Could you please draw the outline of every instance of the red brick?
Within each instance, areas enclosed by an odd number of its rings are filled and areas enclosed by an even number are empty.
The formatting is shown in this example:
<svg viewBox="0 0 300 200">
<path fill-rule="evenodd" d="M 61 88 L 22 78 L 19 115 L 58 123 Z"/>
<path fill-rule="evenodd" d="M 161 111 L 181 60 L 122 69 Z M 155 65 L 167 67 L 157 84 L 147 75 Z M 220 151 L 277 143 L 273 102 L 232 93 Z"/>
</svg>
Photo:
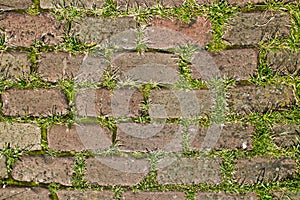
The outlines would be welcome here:
<svg viewBox="0 0 300 200">
<path fill-rule="evenodd" d="M 11 149 L 12 148 L 19 148 L 23 150 L 41 150 L 41 132 L 40 128 L 33 124 L 25 123 L 12 123 L 0 122 L 0 139 L 1 137 L 0 145 L 0 149 L 6 148 L 6 144 L 10 144 Z"/>
<path fill-rule="evenodd" d="M 300 126 L 296 124 L 290 124 L 280 123 L 278 124 L 274 124 L 271 128 L 272 134 L 271 138 L 278 147 L 290 147 L 297 144 L 300 138 L 299 132 L 300 134 Z"/>
<path fill-rule="evenodd" d="M 63 34 L 64 24 L 59 22 L 51 15 L 46 13 L 42 13 L 38 15 L 33 16 L 33 15 L 14 13 L 4 13 L 0 19 L 1 23 L 0 28 L 5 32 L 6 41 L 9 46 L 29 46 L 33 44 L 35 40 L 41 41 L 48 44 L 53 45 L 57 44 L 62 40 Z"/>
<path fill-rule="evenodd" d="M 276 180 L 279 181 L 283 181 L 284 179 L 291 178 L 295 177 L 297 173 L 297 169 L 295 161 L 287 158 L 271 158 L 261 157 L 263 158 L 241 159 L 236 161 L 236 170 L 234 174 L 234 180 L 242 184 L 255 184 L 259 182 L 264 182 L 268 183 Z"/>
<path fill-rule="evenodd" d="M 0 75 L 1 79 L 11 79 L 16 80 L 20 78 L 26 78 L 30 73 L 30 68 L 31 64 L 29 58 L 28 53 L 23 52 L 11 51 L 9 52 L 1 52 L 0 57 L 0 62 L 1 60 L 0 67 Z"/>
<path fill-rule="evenodd" d="M 96 124 L 95 125 L 91 124 L 81 124 L 79 125 L 73 125 L 70 129 L 66 126 L 62 125 L 56 125 L 49 128 L 47 136 L 48 141 L 48 145 L 50 149 L 61 151 L 68 151 L 99 150 L 104 150 L 108 148 L 112 145 L 112 139 L 108 129 L 100 126 Z"/>
<path fill-rule="evenodd" d="M 251 85 L 247 86 L 243 86 L 234 88 L 228 91 L 228 98 L 227 103 L 229 108 L 233 113 L 244 114 L 249 114 L 252 112 L 264 113 L 271 110 L 279 110 L 290 106 L 295 103 L 295 98 L 292 87 L 287 86 L 283 85 L 277 86 L 268 85 L 264 86 L 258 86 Z"/>
<path fill-rule="evenodd" d="M 145 1 L 141 0 L 117 0 L 117 5 L 120 10 L 137 8 L 141 8 L 143 9 L 156 6 L 158 4 L 165 7 L 169 7 L 182 6 L 184 2 L 183 0 L 158 0 L 160 1 L 153 0 L 149 0 Z"/>
<path fill-rule="evenodd" d="M 82 90 L 76 95 L 76 107 L 80 116 L 90 116 L 94 117 L 100 114 L 104 116 L 125 117 L 138 117 L 142 110 L 142 104 L 144 100 L 142 95 L 140 91 L 132 89 L 118 89 L 113 92 L 103 88 L 94 90 L 90 89 Z"/>
<path fill-rule="evenodd" d="M 152 52 L 147 52 L 142 54 L 142 55 L 135 52 L 124 53 L 118 54 L 111 60 L 112 70 L 117 72 L 118 78 L 122 81 L 129 79 L 137 82 L 138 83 L 152 82 L 157 83 L 170 84 L 174 84 L 179 78 L 179 59 L 178 55 L 172 54 Z"/>
<path fill-rule="evenodd" d="M 190 129 L 191 146 L 192 150 L 193 149 L 201 150 L 207 146 L 213 145 L 213 149 L 219 149 L 223 148 L 228 149 L 248 149 L 246 150 L 252 149 L 253 141 L 252 143 L 253 135 L 255 128 L 251 124 L 247 123 L 243 123 L 237 122 L 239 123 L 227 123 L 219 129 L 215 129 L 211 129 L 211 127 L 207 128 L 202 127 L 197 130 L 197 128 Z M 220 130 L 218 134 L 216 130 Z M 191 131 L 194 130 L 194 132 Z"/>
<path fill-rule="evenodd" d="M 192 62 L 191 73 L 192 77 L 196 79 L 205 79 L 208 73 L 212 70 L 218 70 L 222 77 L 234 79 L 238 81 L 241 80 L 248 80 L 251 76 L 256 75 L 257 68 L 257 64 L 258 60 L 257 61 L 258 54 L 255 50 L 251 49 L 232 49 L 228 50 L 220 51 L 216 53 L 200 52 L 195 53 L 192 59 L 191 64 Z M 211 67 L 210 64 L 214 64 Z M 206 57 L 209 56 L 209 58 Z"/>
<path fill-rule="evenodd" d="M 153 118 L 170 118 L 189 117 L 209 114 L 211 111 L 213 103 L 213 99 L 211 97 L 210 90 L 197 90 L 189 91 L 160 89 L 162 90 L 152 90 L 149 97 L 150 103 L 150 116 Z"/>
<path fill-rule="evenodd" d="M 290 33 L 290 27 L 291 25 L 290 18 L 288 15 L 280 13 L 263 12 L 261 13 L 240 13 L 229 20 L 224 30 L 224 34 L 223 39 L 231 45 L 258 45 L 259 41 L 264 41 L 277 37 L 287 38 Z"/>
<path fill-rule="evenodd" d="M 58 114 L 63 115 L 67 114 L 68 104 L 65 96 L 61 90 L 57 89 L 10 89 L 5 91 L 1 96 L 3 106 L 2 107 L 3 114 L 7 116 L 33 116 L 37 117 L 40 116 L 45 117 Z"/>
<path fill-rule="evenodd" d="M 203 17 L 199 17 L 193 20 L 189 23 L 184 23 L 177 20 L 172 20 L 159 18 L 155 18 L 149 23 L 149 27 L 145 31 L 145 37 L 148 48 L 161 49 L 165 49 L 174 48 L 180 46 L 184 46 L 187 44 L 194 44 L 198 45 L 202 47 L 206 45 L 210 41 L 212 40 L 211 29 L 211 25 L 207 18 Z"/>
<path fill-rule="evenodd" d="M 114 193 L 111 191 L 92 191 L 88 190 L 82 191 L 73 191 L 61 190 L 56 192 L 59 200 L 90 200 L 88 199 L 95 200 L 114 200 Z"/>
<path fill-rule="evenodd" d="M 74 158 L 68 157 L 61 157 L 39 156 L 33 156 L 25 155 L 18 161 L 13 165 L 12 176 L 14 180 L 21 181 L 31 182 L 32 181 L 42 183 L 51 183 L 55 182 L 63 185 L 70 186 L 72 185 L 71 179 L 72 173 L 73 175 Z"/>
<path fill-rule="evenodd" d="M 96 157 L 94 158 L 88 158 L 86 161 L 86 167 L 85 180 L 93 184 L 97 184 L 105 186 L 110 185 L 115 185 L 130 186 L 138 184 L 147 174 L 149 171 L 149 165 L 148 160 L 144 159 L 138 159 L 126 157 Z"/>
<path fill-rule="evenodd" d="M 131 192 L 127 192 L 123 193 L 123 197 L 122 200 L 172 200 L 184 200 L 185 198 L 185 194 L 182 192 L 174 192 L 168 191 L 170 192 L 139 192 L 135 193 Z"/>
<path fill-rule="evenodd" d="M 78 8 L 81 8 L 92 9 L 93 7 L 94 6 L 99 9 L 104 5 L 105 1 L 106 0 L 66 0 L 62 1 L 60 0 L 50 0 L 52 1 L 46 0 L 40 0 L 40 4 L 41 8 L 46 9 L 61 8 L 65 8 L 70 6 Z"/>
<path fill-rule="evenodd" d="M 8 178 L 7 170 L 6 165 L 6 160 L 4 156 L 0 154 L 0 176 L 1 180 L 3 178 Z"/>
<path fill-rule="evenodd" d="M 21 9 L 25 9 L 29 8 L 32 4 L 33 3 L 32 0 L 9 0 L 11 1 L 4 0 L 0 0 L 0 10 L 8 10 Z"/>
<path fill-rule="evenodd" d="M 179 125 L 173 124 L 147 124 L 125 123 L 119 123 L 117 130 L 117 139 L 120 150 L 133 152 L 138 151 L 144 152 L 157 150 L 161 150 L 169 152 L 177 152 L 182 150 L 181 143 L 182 145 L 182 129 Z"/>
<path fill-rule="evenodd" d="M 84 42 L 90 43 L 94 42 L 98 44 L 102 44 L 105 45 L 110 40 L 118 46 L 119 43 L 123 44 L 123 42 L 118 40 L 127 39 L 125 38 L 119 38 L 118 35 L 119 34 L 124 37 L 128 36 L 121 34 L 132 29 L 135 30 L 136 28 L 136 23 L 134 19 L 129 17 L 111 18 L 104 18 L 88 17 L 84 17 L 80 19 L 77 19 L 72 23 L 71 34 L 78 35 L 80 40 Z M 125 46 L 135 46 L 135 40 L 131 41 L 128 41 Z M 117 39 L 117 41 L 113 40 Z M 115 44 L 110 44 L 113 45 Z"/>
<path fill-rule="evenodd" d="M 210 193 L 200 192 L 199 194 L 198 192 L 195 200 L 205 200 L 218 199 L 235 200 L 243 200 L 241 199 L 250 200 L 257 200 L 261 199 L 254 193 L 238 194 L 216 193 Z"/>
<path fill-rule="evenodd" d="M 46 189 L 38 187 L 7 187 L 5 188 L 1 188 L 0 191 L 0 199 L 5 200 L 7 199 L 12 200 L 51 200 L 50 195 L 50 191 Z"/>
<path fill-rule="evenodd" d="M 202 157 L 198 159 L 190 158 L 183 158 L 169 157 L 171 158 L 166 158 L 160 162 L 162 166 L 158 165 L 158 182 L 161 184 L 218 184 L 222 182 L 221 169 L 221 160 L 217 158 L 212 159 L 210 158 L 206 158 Z"/>
</svg>

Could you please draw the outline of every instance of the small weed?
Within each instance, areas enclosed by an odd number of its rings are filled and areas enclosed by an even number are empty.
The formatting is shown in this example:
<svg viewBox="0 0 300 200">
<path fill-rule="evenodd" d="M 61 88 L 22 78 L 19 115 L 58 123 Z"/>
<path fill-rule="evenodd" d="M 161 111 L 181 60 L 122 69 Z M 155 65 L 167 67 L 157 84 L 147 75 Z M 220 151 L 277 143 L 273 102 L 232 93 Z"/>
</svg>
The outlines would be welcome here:
<svg viewBox="0 0 300 200">
<path fill-rule="evenodd" d="M 0 150 L 0 155 L 1 155 L 5 156 L 6 160 L 7 171 L 9 174 L 12 170 L 12 166 L 24 153 L 24 151 L 18 148 L 11 148 L 9 143 L 4 146 L 6 147 Z"/>
</svg>

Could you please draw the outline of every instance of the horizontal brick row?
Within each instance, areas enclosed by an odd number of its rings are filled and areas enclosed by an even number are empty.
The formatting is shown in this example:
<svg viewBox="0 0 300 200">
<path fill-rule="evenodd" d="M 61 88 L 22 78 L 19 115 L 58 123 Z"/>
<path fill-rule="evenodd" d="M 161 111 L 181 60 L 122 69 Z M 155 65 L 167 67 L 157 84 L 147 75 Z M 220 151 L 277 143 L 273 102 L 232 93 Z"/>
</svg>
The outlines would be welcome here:
<svg viewBox="0 0 300 200">
<path fill-rule="evenodd" d="M 0 191 L 0 199 L 4 199 L 23 200 L 27 200 L 31 199 L 38 200 L 51 200 L 50 195 L 50 191 L 46 189 L 39 187 L 8 187 L 4 188 L 1 188 Z"/>
<path fill-rule="evenodd" d="M 0 0 L 0 10 L 9 10 L 22 9 L 26 9 L 30 7 L 33 4 L 32 0 L 12 0 L 8 1 L 4 0 Z"/>
<path fill-rule="evenodd" d="M 270 129 L 272 134 L 271 138 L 274 143 L 279 147 L 290 147 L 297 144 L 300 138 L 299 132 L 300 134 L 300 126 L 296 124 L 292 124 L 278 123 L 279 124 L 274 124 Z"/>
</svg>

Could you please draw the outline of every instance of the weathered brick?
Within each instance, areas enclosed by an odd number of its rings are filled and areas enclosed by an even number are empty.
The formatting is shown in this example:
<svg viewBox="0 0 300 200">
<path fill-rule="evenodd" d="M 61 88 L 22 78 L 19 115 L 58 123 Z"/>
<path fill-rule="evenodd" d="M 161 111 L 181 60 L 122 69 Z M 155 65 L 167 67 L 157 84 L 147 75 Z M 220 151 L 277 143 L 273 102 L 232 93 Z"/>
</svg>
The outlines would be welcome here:
<svg viewBox="0 0 300 200">
<path fill-rule="evenodd" d="M 290 124 L 280 123 L 278 124 L 274 124 L 271 128 L 272 134 L 271 138 L 277 146 L 282 147 L 290 147 L 297 144 L 300 137 L 299 132 L 300 134 L 300 126 L 296 124 Z"/>
<path fill-rule="evenodd" d="M 136 23 L 134 19 L 129 17 L 117 18 L 116 19 L 112 18 L 105 18 L 87 17 L 83 17 L 83 18 L 75 20 L 72 24 L 71 30 L 71 34 L 78 35 L 81 40 L 85 42 L 90 43 L 94 42 L 100 44 L 106 44 L 108 41 L 111 45 L 115 45 L 126 48 L 135 48 L 136 44 L 135 39 L 137 38 L 137 34 L 133 36 L 129 34 L 135 34 L 129 30 L 136 28 Z M 129 37 L 134 40 L 127 41 Z M 121 34 L 125 32 L 127 34 Z"/>
<path fill-rule="evenodd" d="M 4 0 L 0 0 L 0 10 L 8 10 L 21 9 L 25 9 L 29 8 L 32 4 L 33 3 L 32 0 L 9 0 L 11 1 Z"/>
<path fill-rule="evenodd" d="M 47 136 L 48 141 L 48 145 L 50 149 L 62 151 L 72 151 L 95 150 L 103 150 L 109 148 L 112 144 L 112 139 L 107 128 L 101 127 L 95 123 L 95 125 L 91 124 L 81 124 L 79 125 L 73 125 L 70 129 L 66 126 L 62 125 L 56 125 L 49 128 Z"/>
<path fill-rule="evenodd" d="M 72 173 L 73 175 L 74 158 L 68 157 L 59 157 L 41 156 L 25 155 L 18 161 L 13 165 L 12 176 L 15 180 L 28 182 L 33 181 L 43 183 L 50 183 L 54 182 L 59 183 L 63 185 L 70 186 L 72 185 L 71 179 Z"/>
<path fill-rule="evenodd" d="M 264 182 L 281 181 L 287 178 L 293 178 L 297 174 L 297 170 L 295 161 L 287 158 L 271 158 L 261 157 L 263 158 L 241 159 L 236 161 L 236 170 L 233 176 L 235 181 L 239 183 L 251 184 L 255 184 L 259 182 Z"/>
<path fill-rule="evenodd" d="M 50 191 L 46 189 L 38 187 L 30 187 L 32 188 L 24 187 L 7 187 L 5 188 L 1 188 L 0 191 L 0 199 L 5 200 L 3 199 L 16 200 L 51 200 L 50 195 Z"/>
<path fill-rule="evenodd" d="M 149 23 L 149 27 L 146 28 L 144 34 L 146 43 L 149 48 L 160 49 L 167 49 L 174 48 L 188 44 L 198 45 L 202 47 L 206 45 L 210 41 L 212 40 L 211 29 L 211 25 L 207 18 L 203 17 L 199 17 L 193 20 L 189 23 L 183 23 L 176 19 L 172 20 L 159 18 L 155 18 Z"/>
<path fill-rule="evenodd" d="M 33 15 L 14 13 L 4 13 L 0 18 L 1 23 L 0 28 L 4 32 L 7 44 L 11 46 L 29 46 L 33 44 L 35 40 L 36 40 L 52 45 L 54 45 L 60 42 L 63 36 L 64 24 L 59 22 L 51 15 L 46 13 L 42 13 L 38 15 L 33 16 Z"/>
<path fill-rule="evenodd" d="M 162 90 L 152 90 L 149 97 L 150 103 L 150 116 L 153 118 L 170 118 L 189 117 L 202 115 L 206 115 L 210 113 L 212 109 L 213 101 L 210 94 L 209 90 L 197 90 L 189 91 L 160 89 Z"/>
<path fill-rule="evenodd" d="M 229 107 L 233 113 L 245 114 L 249 114 L 252 112 L 264 113 L 270 110 L 279 110 L 283 108 L 287 107 L 291 105 L 295 102 L 295 97 L 293 93 L 292 87 L 284 86 L 286 85 L 274 86 L 269 85 L 265 86 L 258 86 L 250 85 L 248 86 L 243 86 L 232 89 L 228 91 L 228 98 L 227 102 Z"/>
<path fill-rule="evenodd" d="M 87 199 L 96 200 L 114 200 L 114 193 L 111 191 L 92 191 L 88 190 L 82 191 L 73 191 L 61 190 L 56 192 L 57 195 L 59 200 L 89 200 Z"/>
<path fill-rule="evenodd" d="M 159 167 L 158 172 L 158 182 L 161 184 L 202 184 L 200 183 L 207 184 L 217 184 L 221 183 L 222 179 L 221 174 L 221 168 L 220 166 L 221 160 L 217 158 L 215 159 L 201 157 L 201 158 L 197 159 L 191 158 L 179 158 L 171 159 L 167 166 Z M 164 164 L 166 165 L 166 161 Z"/>
<path fill-rule="evenodd" d="M 5 91 L 1 96 L 3 106 L 2 107 L 3 114 L 9 116 L 41 116 L 45 117 L 57 114 L 63 115 L 67 114 L 68 104 L 66 98 L 64 94 L 61 90 L 57 89 L 31 89 L 33 90 L 25 89 L 10 89 Z"/>
<path fill-rule="evenodd" d="M 158 4 L 165 7 L 172 7 L 179 6 L 183 5 L 184 0 L 158 0 L 160 1 L 152 0 L 146 0 L 148 1 L 140 0 L 117 0 L 117 5 L 120 10 L 130 9 L 137 8 L 141 8 L 143 9 L 155 6 Z"/>
<path fill-rule="evenodd" d="M 184 200 L 185 198 L 185 194 L 182 192 L 172 192 L 168 191 L 170 192 L 139 192 L 135 193 L 131 192 L 127 192 L 123 193 L 123 195 L 122 199 L 125 200 L 172 200 L 170 199 L 179 200 Z"/>
<path fill-rule="evenodd" d="M 199 192 L 201 193 L 197 193 L 196 198 L 195 200 L 209 200 L 216 199 L 237 200 L 243 200 L 241 199 L 250 200 L 257 200 L 261 199 L 254 193 L 238 194 L 216 193 L 211 193 Z"/>
<path fill-rule="evenodd" d="M 71 54 L 64 52 L 48 52 L 46 53 L 41 53 L 38 57 L 38 61 L 39 61 L 37 69 L 37 73 L 40 75 L 43 80 L 52 82 L 56 82 L 59 80 L 61 80 L 75 77 L 77 74 L 82 63 L 84 57 L 83 55 L 73 56 Z"/>
<path fill-rule="evenodd" d="M 276 37 L 281 37 L 285 38 L 289 36 L 290 32 L 290 20 L 289 16 L 285 14 L 273 13 L 268 13 L 264 12 L 262 13 L 240 13 L 229 20 L 225 28 L 225 32 L 223 38 L 227 42 L 232 45 L 257 45 L 261 41 L 265 41 Z"/>
<path fill-rule="evenodd" d="M 202 127 L 198 129 L 192 128 L 192 132 L 190 129 L 191 147 L 192 149 L 196 149 L 198 150 L 204 148 L 208 145 L 215 143 L 214 145 L 214 149 L 218 149 L 222 148 L 229 149 L 252 149 L 252 144 L 253 144 L 252 140 L 255 129 L 251 124 L 238 122 L 236 123 L 229 123 L 224 124 L 219 130 L 221 131 L 217 134 L 214 128 L 213 129 Z"/>
<path fill-rule="evenodd" d="M 132 89 L 117 89 L 112 92 L 106 89 L 103 88 L 95 90 L 89 89 L 82 90 L 77 94 L 76 99 L 76 107 L 80 116 L 89 116 L 94 117 L 100 114 L 105 116 L 124 117 L 138 117 L 142 110 L 142 103 L 144 100 L 142 95 L 140 91 Z"/>
<path fill-rule="evenodd" d="M 0 139 L 1 137 L 0 145 L 0 149 L 6 148 L 6 144 L 9 144 L 11 148 L 19 148 L 23 150 L 41 150 L 41 132 L 40 128 L 33 124 L 23 123 L 12 123 L 0 122 Z"/>
<path fill-rule="evenodd" d="M 300 200 L 300 192 L 295 192 L 283 191 L 279 191 L 277 192 L 273 192 L 272 194 L 273 200 Z"/>
<path fill-rule="evenodd" d="M 283 50 L 270 51 L 267 55 L 267 57 L 266 58 L 269 64 L 269 65 L 273 72 L 278 74 L 281 75 L 299 74 L 300 66 L 300 52 L 298 51 L 291 52 L 293 51 L 287 49 L 283 49 Z"/>
<path fill-rule="evenodd" d="M 3 178 L 8 178 L 7 170 L 6 165 L 6 160 L 4 156 L 0 154 L 0 176 L 1 180 Z"/>
<path fill-rule="evenodd" d="M 106 186 L 107 185 L 119 185 L 130 186 L 138 184 L 147 174 L 149 171 L 149 165 L 148 160 L 144 159 L 138 159 L 126 157 L 96 157 L 94 158 L 88 158 L 86 161 L 86 167 L 85 180 L 93 184 L 97 184 Z"/>
<path fill-rule="evenodd" d="M 153 123 L 149 124 L 124 123 L 119 123 L 117 129 L 117 138 L 118 144 L 120 149 L 124 151 L 139 151 L 144 152 L 157 150 L 161 150 L 169 152 L 177 152 L 182 150 L 181 143 L 182 145 L 182 129 L 179 125 L 173 124 L 157 124 Z"/>
<path fill-rule="evenodd" d="M 232 49 L 228 50 L 221 51 L 214 53 L 203 52 L 203 51 L 195 53 L 191 61 L 192 66 L 191 69 L 191 74 L 193 78 L 197 79 L 201 79 L 210 78 L 206 76 L 208 76 L 211 70 L 218 70 L 222 77 L 234 79 L 238 81 L 241 80 L 248 80 L 252 76 L 256 74 L 257 66 L 258 58 L 257 60 L 258 55 L 256 51 L 252 49 Z M 207 58 L 208 55 L 211 58 Z"/>
<path fill-rule="evenodd" d="M 1 52 L 0 55 L 0 79 L 11 79 L 15 80 L 21 78 L 26 78 L 26 76 L 28 76 L 30 72 L 30 68 L 31 64 L 28 57 L 28 54 L 24 52 L 20 52 L 12 51 L 10 52 Z"/>
<path fill-rule="evenodd" d="M 99 9 L 104 5 L 105 1 L 106 0 L 63 0 L 65 1 L 57 0 L 40 0 L 40 4 L 41 8 L 46 9 L 61 8 L 65 8 L 70 6 L 79 8 L 83 8 L 90 9 L 94 8 L 94 7 Z"/>
<path fill-rule="evenodd" d="M 66 52 L 48 52 L 46 53 L 42 53 L 38 56 L 39 64 L 38 62 L 37 72 L 43 80 L 52 82 L 56 82 L 60 80 L 67 79 L 74 79 L 75 83 L 79 84 L 83 82 L 98 82 L 102 80 L 101 78 L 104 72 L 107 68 L 107 63 L 104 57 L 99 55 L 93 54 L 89 54 L 85 55 L 81 54 L 72 55 Z"/>
<path fill-rule="evenodd" d="M 245 6 L 249 3 L 253 3 L 255 4 L 259 3 L 263 3 L 266 1 L 264 0 L 228 0 L 228 3 L 234 5 L 241 6 L 241 7 Z"/>
<path fill-rule="evenodd" d="M 139 83 L 151 82 L 167 84 L 174 84 L 179 78 L 179 59 L 178 55 L 172 54 L 152 52 L 147 52 L 141 55 L 135 52 L 130 52 L 126 53 L 118 54 L 111 60 L 112 70 L 116 71 L 119 79 L 125 81 L 123 80 L 129 79 L 135 81 Z"/>
</svg>

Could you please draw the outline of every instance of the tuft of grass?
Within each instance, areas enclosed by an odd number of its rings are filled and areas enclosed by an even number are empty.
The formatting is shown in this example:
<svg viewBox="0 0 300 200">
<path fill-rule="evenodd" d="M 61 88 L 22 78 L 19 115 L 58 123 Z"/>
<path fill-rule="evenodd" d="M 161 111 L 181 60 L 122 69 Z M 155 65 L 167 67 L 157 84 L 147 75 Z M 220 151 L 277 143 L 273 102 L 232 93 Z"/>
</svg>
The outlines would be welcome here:
<svg viewBox="0 0 300 200">
<path fill-rule="evenodd" d="M 16 148 L 11 148 L 9 143 L 7 144 L 6 144 L 4 148 L 0 150 L 0 155 L 1 155 L 5 156 L 6 160 L 7 171 L 10 175 L 11 170 L 12 172 L 12 167 L 15 162 L 24 154 L 24 151 L 22 149 Z"/>
</svg>

